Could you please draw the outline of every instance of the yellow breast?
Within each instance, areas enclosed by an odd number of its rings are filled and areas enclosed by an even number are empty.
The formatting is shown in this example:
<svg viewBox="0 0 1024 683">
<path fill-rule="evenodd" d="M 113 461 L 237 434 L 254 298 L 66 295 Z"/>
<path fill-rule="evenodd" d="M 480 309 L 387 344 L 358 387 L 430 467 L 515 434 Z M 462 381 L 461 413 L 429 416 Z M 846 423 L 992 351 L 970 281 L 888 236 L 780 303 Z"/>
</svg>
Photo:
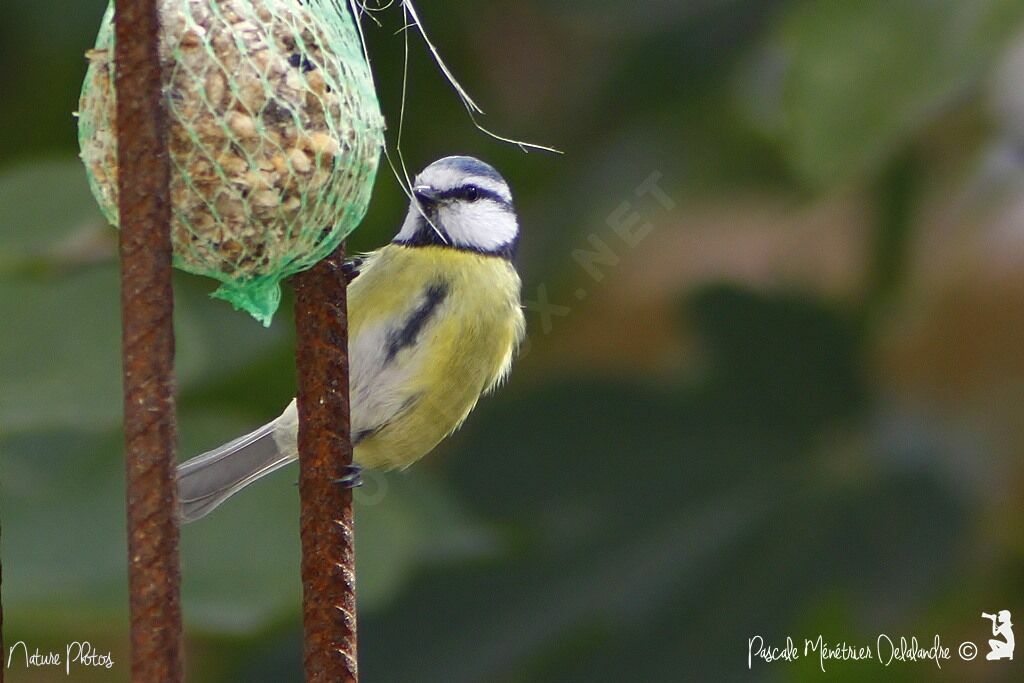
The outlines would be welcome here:
<svg viewBox="0 0 1024 683">
<path fill-rule="evenodd" d="M 461 424 L 481 396 L 505 375 L 525 329 L 520 303 L 520 280 L 512 264 L 503 259 L 444 247 L 408 247 L 392 244 L 371 255 L 350 287 L 349 305 L 352 420 L 356 459 L 365 467 L 408 467 Z"/>
</svg>

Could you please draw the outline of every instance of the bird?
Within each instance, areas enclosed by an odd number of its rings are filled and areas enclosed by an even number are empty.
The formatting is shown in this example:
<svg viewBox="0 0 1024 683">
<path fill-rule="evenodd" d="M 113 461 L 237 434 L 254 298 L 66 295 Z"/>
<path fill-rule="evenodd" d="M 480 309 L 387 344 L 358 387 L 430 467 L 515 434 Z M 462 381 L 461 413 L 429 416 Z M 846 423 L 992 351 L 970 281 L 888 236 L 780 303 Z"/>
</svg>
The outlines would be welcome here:
<svg viewBox="0 0 1024 683">
<path fill-rule="evenodd" d="M 462 424 L 482 396 L 497 388 L 507 376 L 525 331 L 520 278 L 514 262 L 519 241 L 519 223 L 508 183 L 491 165 L 469 156 L 448 156 L 428 165 L 412 182 L 410 204 L 403 223 L 391 243 L 344 264 L 348 287 L 351 436 L 354 449 L 354 466 L 339 483 L 348 486 L 358 485 L 361 468 L 403 469 L 420 459 Z M 178 465 L 179 516 L 184 523 L 200 519 L 249 484 L 298 459 L 298 414 L 294 398 L 279 417 L 250 433 Z"/>
</svg>

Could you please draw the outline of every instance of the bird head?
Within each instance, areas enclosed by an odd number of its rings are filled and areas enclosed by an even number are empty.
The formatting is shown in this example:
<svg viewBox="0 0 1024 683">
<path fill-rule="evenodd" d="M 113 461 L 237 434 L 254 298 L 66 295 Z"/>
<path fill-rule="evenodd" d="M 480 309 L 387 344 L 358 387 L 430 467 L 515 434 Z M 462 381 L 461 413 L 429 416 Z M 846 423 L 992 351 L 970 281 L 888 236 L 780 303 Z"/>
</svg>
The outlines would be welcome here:
<svg viewBox="0 0 1024 683">
<path fill-rule="evenodd" d="M 493 167 L 472 157 L 451 155 L 427 166 L 415 179 L 412 190 L 412 197 L 406 220 L 394 241 L 408 246 L 444 246 L 497 256 L 512 257 L 518 240 L 518 221 L 513 207 L 511 193 L 507 183 Z"/>
</svg>

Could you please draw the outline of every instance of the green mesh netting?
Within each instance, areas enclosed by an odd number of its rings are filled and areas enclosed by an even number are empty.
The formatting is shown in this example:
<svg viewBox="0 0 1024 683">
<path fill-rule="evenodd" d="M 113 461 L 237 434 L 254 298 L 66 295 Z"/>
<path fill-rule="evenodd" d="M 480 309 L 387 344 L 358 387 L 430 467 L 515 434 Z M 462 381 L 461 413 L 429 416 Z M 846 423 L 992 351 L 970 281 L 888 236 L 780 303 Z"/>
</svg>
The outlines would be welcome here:
<svg viewBox="0 0 1024 683">
<path fill-rule="evenodd" d="M 268 325 L 279 303 L 281 279 L 312 266 L 334 249 L 362 220 L 367 206 L 383 141 L 383 123 L 371 76 L 351 14 L 341 0 L 161 0 L 161 56 L 163 61 L 171 164 L 172 232 L 176 267 L 222 281 L 215 294 Z M 117 226 L 117 169 L 115 97 L 113 75 L 113 5 L 104 16 L 83 86 L 79 109 L 79 142 L 93 192 L 109 222 Z"/>
</svg>

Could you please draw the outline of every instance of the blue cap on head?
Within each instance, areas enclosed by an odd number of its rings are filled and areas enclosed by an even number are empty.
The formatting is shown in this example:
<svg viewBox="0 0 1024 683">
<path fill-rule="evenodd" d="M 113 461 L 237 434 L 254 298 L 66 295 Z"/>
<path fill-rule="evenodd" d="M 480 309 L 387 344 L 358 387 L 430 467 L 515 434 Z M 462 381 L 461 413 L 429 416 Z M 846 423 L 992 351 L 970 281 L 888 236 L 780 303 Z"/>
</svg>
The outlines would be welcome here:
<svg viewBox="0 0 1024 683">
<path fill-rule="evenodd" d="M 488 164 L 473 157 L 465 156 L 449 156 L 436 161 L 428 166 L 426 170 L 432 169 L 437 170 L 442 168 L 456 171 L 467 176 L 474 176 L 490 178 L 505 184 L 505 180 L 495 168 Z"/>
</svg>

